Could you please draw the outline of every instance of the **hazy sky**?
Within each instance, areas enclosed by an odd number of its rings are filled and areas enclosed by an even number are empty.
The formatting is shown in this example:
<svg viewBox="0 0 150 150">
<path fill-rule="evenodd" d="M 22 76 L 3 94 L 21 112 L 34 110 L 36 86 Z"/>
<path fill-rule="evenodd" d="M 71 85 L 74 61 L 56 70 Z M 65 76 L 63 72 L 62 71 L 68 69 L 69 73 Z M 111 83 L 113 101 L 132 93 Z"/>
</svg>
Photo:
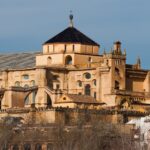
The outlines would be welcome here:
<svg viewBox="0 0 150 150">
<path fill-rule="evenodd" d="M 108 51 L 110 50 L 115 40 L 120 40 L 122 43 L 122 49 L 126 48 L 127 52 L 127 63 L 135 63 L 137 56 L 140 56 L 142 61 L 142 67 L 150 69 L 150 4 L 150 0 L 0 0 L 0 53 L 7 52 L 37 51 L 40 51 L 42 48 L 42 43 L 47 40 L 67 27 L 68 27 L 69 21 L 68 17 L 71 9 L 74 15 L 74 23 L 76 28 L 90 37 L 101 45 L 100 53 L 102 53 L 104 48 Z"/>
</svg>

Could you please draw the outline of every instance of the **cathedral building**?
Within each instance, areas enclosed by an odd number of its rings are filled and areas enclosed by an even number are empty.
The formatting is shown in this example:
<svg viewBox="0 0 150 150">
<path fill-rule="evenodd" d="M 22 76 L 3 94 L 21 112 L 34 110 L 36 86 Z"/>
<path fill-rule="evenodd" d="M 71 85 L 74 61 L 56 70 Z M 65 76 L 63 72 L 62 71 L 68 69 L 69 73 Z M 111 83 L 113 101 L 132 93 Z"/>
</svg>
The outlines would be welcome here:
<svg viewBox="0 0 150 150">
<path fill-rule="evenodd" d="M 43 45 L 43 49 L 41 52 L 8 54 L 0 54 L 0 108 L 3 110 L 14 108 L 29 108 L 33 106 L 37 108 L 43 107 L 46 108 L 54 107 L 85 108 L 93 109 L 108 108 L 135 108 L 139 109 L 141 107 L 145 109 L 150 106 L 150 71 L 142 69 L 140 58 L 138 58 L 136 64 L 126 64 L 126 50 L 122 50 L 121 42 L 117 41 L 113 43 L 113 48 L 108 52 L 100 50 L 100 45 L 75 28 L 73 24 L 73 17 L 71 14 L 69 27 L 55 36 L 48 40 Z"/>
</svg>

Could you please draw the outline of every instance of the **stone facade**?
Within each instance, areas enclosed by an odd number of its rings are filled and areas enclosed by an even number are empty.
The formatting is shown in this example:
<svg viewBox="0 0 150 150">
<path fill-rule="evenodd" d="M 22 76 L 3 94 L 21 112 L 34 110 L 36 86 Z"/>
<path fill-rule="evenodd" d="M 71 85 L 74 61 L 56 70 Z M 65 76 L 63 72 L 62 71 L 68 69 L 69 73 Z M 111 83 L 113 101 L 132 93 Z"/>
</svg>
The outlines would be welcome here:
<svg viewBox="0 0 150 150">
<path fill-rule="evenodd" d="M 141 62 L 139 58 L 137 59 L 137 63 L 133 65 L 126 64 L 126 50 L 122 51 L 121 45 L 121 41 L 116 41 L 113 48 L 108 52 L 104 51 L 101 55 L 99 53 L 100 45 L 90 39 L 82 33 L 72 26 L 71 26 L 43 44 L 43 51 L 39 53 L 26 53 L 15 55 L 0 55 L 0 105 L 1 109 L 20 108 L 27 108 L 33 105 L 37 108 L 44 107 L 46 108 L 51 107 L 77 107 L 82 104 L 82 107 L 93 108 L 97 109 L 103 107 L 129 108 L 133 109 L 135 103 L 142 104 L 141 107 L 150 103 L 150 71 L 141 68 Z M 63 102 L 62 96 L 69 94 L 79 95 L 80 102 L 76 103 L 72 101 L 71 103 Z M 93 101 L 85 102 L 84 97 L 86 95 L 95 98 L 96 103 Z"/>
</svg>

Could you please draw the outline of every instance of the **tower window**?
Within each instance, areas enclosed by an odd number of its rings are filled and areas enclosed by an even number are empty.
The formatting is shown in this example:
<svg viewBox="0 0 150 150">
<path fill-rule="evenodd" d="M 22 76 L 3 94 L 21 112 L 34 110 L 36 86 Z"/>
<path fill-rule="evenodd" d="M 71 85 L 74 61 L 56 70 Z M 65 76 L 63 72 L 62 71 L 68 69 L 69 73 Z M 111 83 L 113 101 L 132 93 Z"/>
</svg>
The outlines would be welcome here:
<svg viewBox="0 0 150 150">
<path fill-rule="evenodd" d="M 115 71 L 118 76 L 120 73 L 119 69 L 117 68 L 115 68 Z"/>
<path fill-rule="evenodd" d="M 66 65 L 71 65 L 72 63 L 72 57 L 70 55 L 66 57 L 65 62 Z"/>
<path fill-rule="evenodd" d="M 117 81 L 115 81 L 115 89 L 119 90 L 120 88 L 120 83 Z"/>
</svg>

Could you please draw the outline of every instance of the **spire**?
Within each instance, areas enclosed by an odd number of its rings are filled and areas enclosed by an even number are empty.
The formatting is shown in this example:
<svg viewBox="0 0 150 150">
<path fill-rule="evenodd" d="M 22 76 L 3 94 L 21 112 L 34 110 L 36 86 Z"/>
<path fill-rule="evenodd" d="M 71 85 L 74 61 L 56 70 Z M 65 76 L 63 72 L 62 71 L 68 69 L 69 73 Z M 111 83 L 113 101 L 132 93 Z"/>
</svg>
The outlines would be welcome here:
<svg viewBox="0 0 150 150">
<path fill-rule="evenodd" d="M 69 17 L 70 21 L 70 25 L 68 26 L 73 27 L 73 15 L 71 10 L 70 13 Z"/>
<path fill-rule="evenodd" d="M 141 67 L 141 60 L 139 56 L 138 55 L 136 66 L 137 64 L 138 69 L 142 68 Z"/>
<path fill-rule="evenodd" d="M 105 56 L 106 52 L 105 47 L 103 53 Z"/>
<path fill-rule="evenodd" d="M 139 56 L 137 58 L 137 64 L 140 65 L 141 65 L 141 60 Z"/>
<path fill-rule="evenodd" d="M 126 57 L 126 49 L 124 49 L 124 53 L 123 53 Z"/>
</svg>

